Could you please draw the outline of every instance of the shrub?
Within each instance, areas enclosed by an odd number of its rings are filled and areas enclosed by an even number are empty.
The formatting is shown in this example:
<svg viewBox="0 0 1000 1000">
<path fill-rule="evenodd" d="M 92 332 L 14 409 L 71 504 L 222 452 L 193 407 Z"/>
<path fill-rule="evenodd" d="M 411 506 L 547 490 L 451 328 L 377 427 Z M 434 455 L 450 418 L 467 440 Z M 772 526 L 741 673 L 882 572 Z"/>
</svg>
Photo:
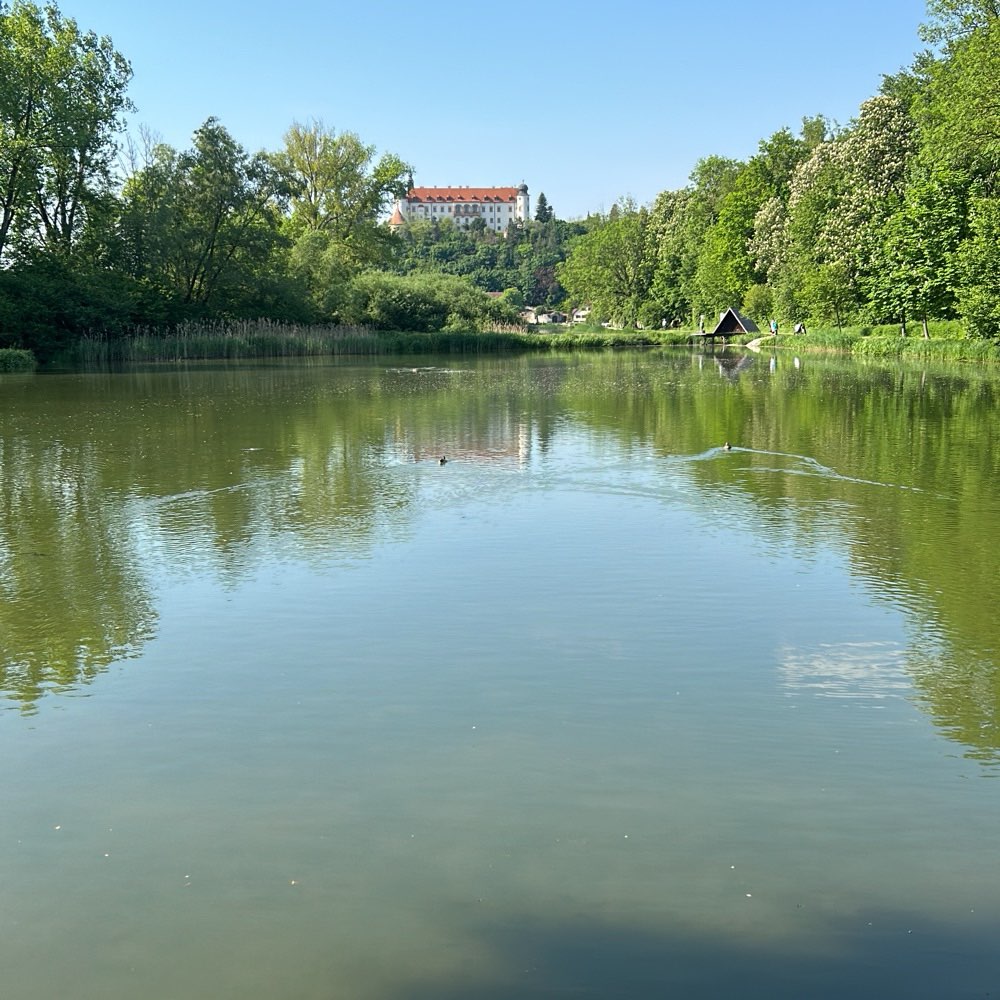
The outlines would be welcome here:
<svg viewBox="0 0 1000 1000">
<path fill-rule="evenodd" d="M 30 350 L 7 348 L 0 348 L 0 372 L 9 372 L 32 371 L 36 366 L 36 359 Z"/>
</svg>

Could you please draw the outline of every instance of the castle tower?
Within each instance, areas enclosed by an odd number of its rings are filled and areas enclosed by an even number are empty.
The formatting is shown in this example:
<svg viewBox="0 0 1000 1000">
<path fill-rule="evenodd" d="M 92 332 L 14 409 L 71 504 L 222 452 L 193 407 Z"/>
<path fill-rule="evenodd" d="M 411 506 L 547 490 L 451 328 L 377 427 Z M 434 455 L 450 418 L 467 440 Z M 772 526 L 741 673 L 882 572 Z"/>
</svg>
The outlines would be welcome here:
<svg viewBox="0 0 1000 1000">
<path fill-rule="evenodd" d="M 515 216 L 518 221 L 528 221 L 530 218 L 530 202 L 527 185 L 523 183 L 518 187 L 515 202 Z"/>
</svg>

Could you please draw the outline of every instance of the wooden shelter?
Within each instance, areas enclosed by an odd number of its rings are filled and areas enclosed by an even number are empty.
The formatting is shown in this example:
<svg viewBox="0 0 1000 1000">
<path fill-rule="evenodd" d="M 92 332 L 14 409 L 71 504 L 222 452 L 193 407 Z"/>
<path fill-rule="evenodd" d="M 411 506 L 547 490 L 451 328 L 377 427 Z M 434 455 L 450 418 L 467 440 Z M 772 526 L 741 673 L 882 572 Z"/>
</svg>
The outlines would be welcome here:
<svg viewBox="0 0 1000 1000">
<path fill-rule="evenodd" d="M 720 338 L 741 334 L 751 334 L 760 332 L 754 321 L 744 316 L 730 306 L 721 316 L 719 323 L 711 333 L 704 333 L 705 337 L 711 339 Z"/>
</svg>

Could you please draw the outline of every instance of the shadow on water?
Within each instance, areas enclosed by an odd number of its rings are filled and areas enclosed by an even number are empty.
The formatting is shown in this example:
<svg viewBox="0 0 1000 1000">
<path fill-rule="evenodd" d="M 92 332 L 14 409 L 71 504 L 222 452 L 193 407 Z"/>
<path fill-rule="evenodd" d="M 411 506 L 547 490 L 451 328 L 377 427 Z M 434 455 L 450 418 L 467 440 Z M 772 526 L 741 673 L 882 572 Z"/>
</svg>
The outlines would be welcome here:
<svg viewBox="0 0 1000 1000">
<path fill-rule="evenodd" d="M 477 971 L 461 982 L 450 980 L 408 984 L 384 994 L 386 1000 L 501 1000 L 567 996 L 612 1000 L 636 1000 L 740 997 L 746 1000 L 821 1000 L 905 998 L 909 1000 L 1000 997 L 1000 960 L 994 946 L 993 926 L 958 928 L 883 913 L 859 920 L 860 928 L 831 928 L 824 952 L 795 948 L 795 944 L 725 941 L 687 928 L 665 933 L 583 917 L 561 924 L 544 923 L 531 915 L 494 924 L 484 920 L 478 927 L 483 952 L 475 960 Z"/>
</svg>

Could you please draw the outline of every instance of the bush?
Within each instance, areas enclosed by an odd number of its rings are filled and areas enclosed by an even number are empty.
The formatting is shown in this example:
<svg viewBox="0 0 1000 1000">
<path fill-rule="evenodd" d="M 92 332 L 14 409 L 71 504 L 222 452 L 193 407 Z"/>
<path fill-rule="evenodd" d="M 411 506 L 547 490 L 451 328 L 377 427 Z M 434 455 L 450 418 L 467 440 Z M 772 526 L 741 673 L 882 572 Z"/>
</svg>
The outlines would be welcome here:
<svg viewBox="0 0 1000 1000">
<path fill-rule="evenodd" d="M 18 349 L 0 348 L 0 372 L 15 372 L 32 371 L 36 366 L 36 360 L 31 351 Z"/>
<path fill-rule="evenodd" d="M 42 258 L 25 266 L 0 272 L 0 346 L 30 350 L 43 363 L 87 332 L 98 330 L 110 336 L 117 336 L 134 323 L 139 288 L 129 278 L 106 271 L 78 272 L 56 258 Z"/>
<path fill-rule="evenodd" d="M 421 273 L 402 276 L 378 272 L 366 272 L 352 281 L 347 303 L 344 308 L 344 319 L 350 323 L 379 329 L 424 333 L 439 331 L 460 332 L 476 332 L 496 324 L 517 323 L 517 311 L 510 305 L 473 286 L 468 280 L 452 275 Z"/>
</svg>

